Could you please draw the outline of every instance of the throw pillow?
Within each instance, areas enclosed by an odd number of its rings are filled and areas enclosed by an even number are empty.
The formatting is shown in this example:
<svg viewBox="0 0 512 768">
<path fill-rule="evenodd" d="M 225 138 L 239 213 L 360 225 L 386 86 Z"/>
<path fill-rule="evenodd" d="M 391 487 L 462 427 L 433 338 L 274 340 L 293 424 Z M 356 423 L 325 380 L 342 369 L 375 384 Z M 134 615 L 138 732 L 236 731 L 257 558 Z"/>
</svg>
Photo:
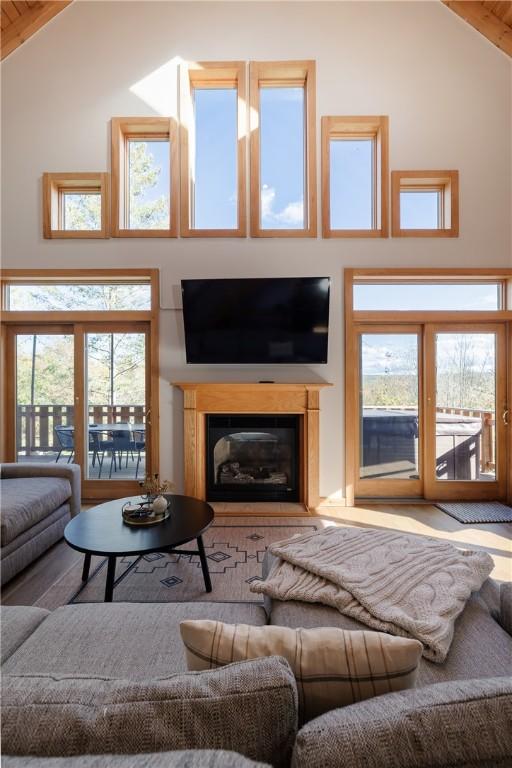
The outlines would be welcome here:
<svg viewBox="0 0 512 768">
<path fill-rule="evenodd" d="M 189 672 L 146 681 L 113 679 L 102 677 L 39 675 L 4 675 L 2 683 L 2 753 L 11 755 L 68 756 L 101 753 L 132 753 L 193 749 L 219 749 L 230 750 L 278 768 L 288 767 L 297 731 L 297 695 L 295 679 L 285 659 L 273 657 L 242 662 L 217 670 L 199 673 Z"/>
<path fill-rule="evenodd" d="M 310 629 L 294 629 L 278 626 L 231 625 L 209 620 L 199 621 L 181 621 L 180 629 L 186 652 L 189 670 L 206 670 L 229 664 L 236 661 L 274 655 L 283 656 L 289 663 L 296 678 L 299 695 L 299 715 L 302 723 L 332 709 L 383 694 L 413 687 L 423 647 L 419 641 L 397 637 L 373 631 L 350 631 L 329 627 Z"/>
</svg>

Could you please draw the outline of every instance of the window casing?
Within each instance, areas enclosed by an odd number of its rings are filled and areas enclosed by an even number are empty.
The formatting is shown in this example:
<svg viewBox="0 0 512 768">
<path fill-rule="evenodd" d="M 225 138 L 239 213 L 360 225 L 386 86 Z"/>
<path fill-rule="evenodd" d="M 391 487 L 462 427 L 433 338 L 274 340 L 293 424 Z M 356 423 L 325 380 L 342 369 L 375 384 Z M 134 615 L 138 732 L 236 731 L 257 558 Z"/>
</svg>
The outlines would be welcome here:
<svg viewBox="0 0 512 768">
<path fill-rule="evenodd" d="M 316 69 L 314 61 L 293 61 L 289 62 L 250 62 L 250 135 L 251 201 L 250 205 L 251 233 L 252 237 L 316 237 L 317 229 L 315 107 L 316 91 Z M 283 181 L 287 174 L 287 166 L 291 174 L 301 173 L 301 179 L 294 178 L 295 189 L 285 190 Z M 279 167 L 279 185 L 265 177 L 269 169 Z M 289 122 L 289 143 L 283 135 L 283 126 Z M 276 144 L 272 148 L 273 136 Z"/>
<path fill-rule="evenodd" d="M 388 116 L 322 117 L 322 230 L 324 238 L 341 237 L 388 237 Z"/>
<path fill-rule="evenodd" d="M 200 62 L 180 65 L 181 111 L 180 141 L 181 145 L 181 193 L 180 234 L 185 237 L 246 237 L 246 149 L 247 137 L 246 67 L 244 62 Z M 214 120 L 208 118 L 209 112 L 215 116 Z"/>
<path fill-rule="evenodd" d="M 178 169 L 177 124 L 173 117 L 133 118 L 111 118 L 112 209 L 112 236 L 117 237 L 177 237 L 177 207 Z M 141 166 L 137 172 L 137 162 Z"/>
<path fill-rule="evenodd" d="M 447 171 L 392 171 L 391 176 L 392 202 L 392 237 L 458 237 L 459 231 L 458 191 L 459 185 L 458 170 Z"/>
<path fill-rule="evenodd" d="M 46 239 L 63 238 L 109 238 L 109 186 L 107 173 L 71 172 L 73 173 L 43 173 L 43 234 Z"/>
</svg>

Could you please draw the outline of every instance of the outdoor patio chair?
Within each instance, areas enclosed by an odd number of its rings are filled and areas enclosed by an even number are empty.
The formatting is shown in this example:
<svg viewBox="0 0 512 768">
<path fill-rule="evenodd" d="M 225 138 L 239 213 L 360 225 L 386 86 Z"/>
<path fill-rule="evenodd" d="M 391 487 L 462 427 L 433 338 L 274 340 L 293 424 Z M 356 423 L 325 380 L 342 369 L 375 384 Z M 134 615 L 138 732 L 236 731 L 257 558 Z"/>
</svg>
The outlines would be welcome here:
<svg viewBox="0 0 512 768">
<path fill-rule="evenodd" d="M 134 439 L 131 425 L 126 422 L 119 422 L 119 424 L 126 424 L 127 429 L 123 430 L 118 430 L 112 431 L 111 436 L 113 444 L 112 458 L 110 467 L 109 478 L 111 477 L 113 464 L 115 467 L 116 453 L 119 470 L 122 466 L 123 456 L 123 452 L 126 451 L 126 468 L 128 466 L 129 453 L 133 461 L 134 459 Z"/>
<path fill-rule="evenodd" d="M 74 440 L 73 431 L 67 427 L 59 426 L 55 426 L 54 430 L 59 447 L 58 454 L 55 460 L 57 464 L 61 455 L 65 451 L 70 451 L 70 453 L 67 461 L 68 465 L 71 462 L 74 455 Z"/>
<path fill-rule="evenodd" d="M 135 475 L 135 479 L 139 478 L 138 477 L 138 473 L 141 459 L 141 452 L 145 450 L 145 433 L 138 431 L 134 431 L 134 440 L 133 447 L 137 454 L 137 461 Z M 141 439 L 136 439 L 139 437 Z"/>
<path fill-rule="evenodd" d="M 89 430 L 89 451 L 93 453 L 92 460 L 92 466 L 95 467 L 95 459 L 97 459 L 99 468 L 98 475 L 98 479 L 101 479 L 102 468 L 103 468 L 104 455 L 109 452 L 112 454 L 111 461 L 114 465 L 115 472 L 117 469 L 116 459 L 114 453 L 114 444 L 111 436 L 107 439 L 102 439 L 103 434 L 111 435 L 106 426 L 104 431 Z M 98 424 L 90 424 L 89 427 L 101 427 L 104 425 Z"/>
</svg>

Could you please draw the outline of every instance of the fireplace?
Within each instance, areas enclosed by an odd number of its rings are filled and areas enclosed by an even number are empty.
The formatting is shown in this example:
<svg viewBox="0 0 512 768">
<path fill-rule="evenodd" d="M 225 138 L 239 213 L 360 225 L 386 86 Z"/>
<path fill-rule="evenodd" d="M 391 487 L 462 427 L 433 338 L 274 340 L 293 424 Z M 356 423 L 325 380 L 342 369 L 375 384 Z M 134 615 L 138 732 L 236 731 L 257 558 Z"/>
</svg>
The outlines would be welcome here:
<svg viewBox="0 0 512 768">
<path fill-rule="evenodd" d="M 206 498 L 210 501 L 299 501 L 300 449 L 299 439 L 300 415 L 237 414 L 208 414 L 206 418 L 206 449 L 207 453 L 206 468 Z"/>
</svg>

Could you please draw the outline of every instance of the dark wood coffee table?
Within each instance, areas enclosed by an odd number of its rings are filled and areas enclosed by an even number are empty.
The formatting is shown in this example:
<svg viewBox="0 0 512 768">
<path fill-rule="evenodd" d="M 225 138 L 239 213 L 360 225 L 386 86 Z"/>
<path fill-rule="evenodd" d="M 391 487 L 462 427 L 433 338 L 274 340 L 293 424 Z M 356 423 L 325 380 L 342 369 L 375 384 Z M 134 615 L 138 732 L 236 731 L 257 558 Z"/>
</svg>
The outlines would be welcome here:
<svg viewBox="0 0 512 768">
<path fill-rule="evenodd" d="M 116 557 L 135 555 L 141 557 L 145 554 L 157 552 L 198 555 L 200 559 L 206 591 L 211 592 L 212 588 L 202 535 L 213 522 L 214 514 L 212 507 L 205 502 L 186 496 L 173 494 L 168 496 L 170 503 L 170 516 L 162 522 L 151 526 L 134 526 L 125 524 L 120 511 L 124 503 L 130 500 L 143 500 L 139 497 L 125 498 L 104 503 L 82 512 L 68 523 L 64 532 L 65 541 L 74 549 L 85 554 L 82 578 L 84 582 L 88 580 L 91 559 L 92 555 L 108 557 L 108 563 L 104 602 L 112 602 L 114 588 L 124 574 L 115 581 Z M 175 549 L 195 539 L 197 542 L 197 550 Z"/>
</svg>

